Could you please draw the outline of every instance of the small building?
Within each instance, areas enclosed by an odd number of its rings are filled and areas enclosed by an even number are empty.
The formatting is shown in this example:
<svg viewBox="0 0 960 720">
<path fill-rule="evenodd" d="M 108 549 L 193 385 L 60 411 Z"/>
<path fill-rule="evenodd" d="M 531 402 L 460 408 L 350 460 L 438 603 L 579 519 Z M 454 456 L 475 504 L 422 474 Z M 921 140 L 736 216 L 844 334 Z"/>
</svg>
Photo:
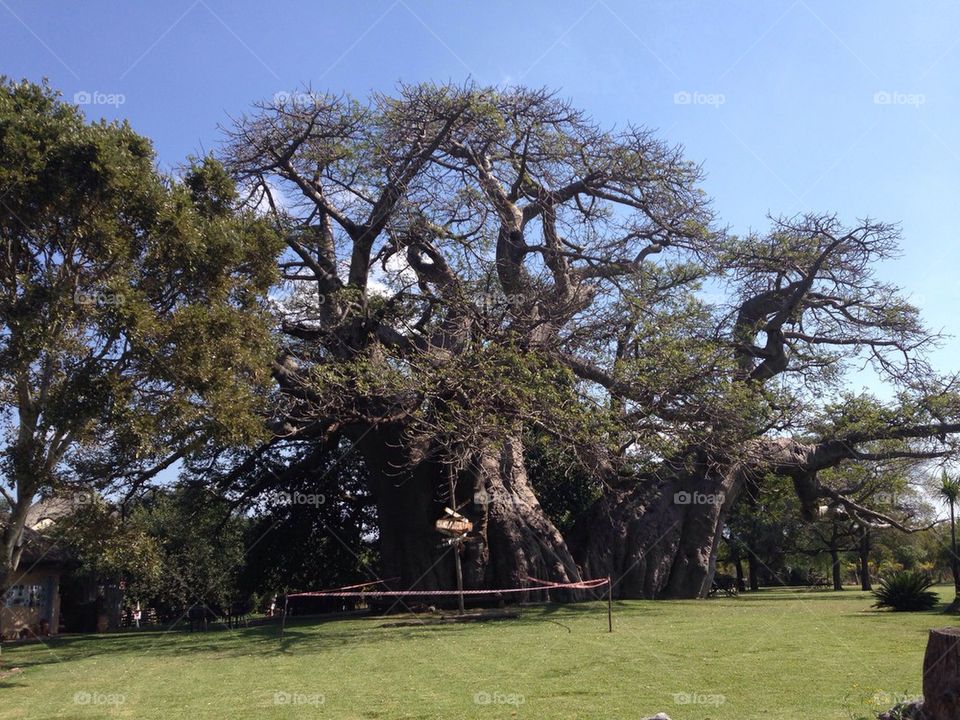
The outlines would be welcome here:
<svg viewBox="0 0 960 720">
<path fill-rule="evenodd" d="M 60 624 L 60 580 L 67 558 L 57 545 L 30 527 L 23 529 L 23 550 L 11 589 L 0 600 L 0 638 L 7 640 L 56 634 Z"/>
</svg>

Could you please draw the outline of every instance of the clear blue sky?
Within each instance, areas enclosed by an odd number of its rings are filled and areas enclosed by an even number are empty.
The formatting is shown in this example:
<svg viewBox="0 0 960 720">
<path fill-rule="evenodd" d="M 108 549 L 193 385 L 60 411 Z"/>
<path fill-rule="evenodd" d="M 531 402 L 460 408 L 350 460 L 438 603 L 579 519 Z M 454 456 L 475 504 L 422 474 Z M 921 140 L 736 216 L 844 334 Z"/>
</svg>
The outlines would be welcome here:
<svg viewBox="0 0 960 720">
<path fill-rule="evenodd" d="M 123 104 L 88 106 L 88 116 L 127 117 L 136 129 L 154 139 L 162 166 L 173 167 L 188 154 L 213 149 L 219 140 L 217 125 L 246 110 L 252 101 L 311 84 L 318 90 L 346 91 L 360 96 L 405 81 L 474 79 L 484 84 L 519 83 L 554 87 L 606 124 L 638 123 L 659 129 L 663 137 L 685 145 L 688 157 L 706 166 L 706 187 L 721 218 L 736 232 L 765 227 L 765 214 L 828 209 L 851 221 L 864 216 L 903 223 L 904 258 L 882 269 L 911 293 L 932 325 L 960 337 L 960 253 L 955 236 L 960 160 L 960 3 L 802 0 L 690 0 L 569 2 L 477 0 L 266 3 L 219 0 L 169 0 L 163 3 L 0 0 L 0 72 L 16 78 L 47 78 L 69 98 L 86 91 L 107 102 L 122 94 Z M 960 369 L 956 339 L 936 356 L 942 370 Z"/>
</svg>

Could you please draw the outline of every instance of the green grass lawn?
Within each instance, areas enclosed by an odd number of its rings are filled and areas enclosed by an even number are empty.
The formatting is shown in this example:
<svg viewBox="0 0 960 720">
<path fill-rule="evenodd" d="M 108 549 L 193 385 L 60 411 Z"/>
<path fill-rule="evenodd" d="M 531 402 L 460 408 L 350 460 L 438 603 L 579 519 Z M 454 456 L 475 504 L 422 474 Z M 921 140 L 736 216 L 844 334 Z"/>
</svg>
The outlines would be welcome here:
<svg viewBox="0 0 960 720">
<path fill-rule="evenodd" d="M 829 719 L 861 718 L 901 697 L 920 694 L 923 652 L 928 628 L 958 622 L 937 612 L 897 614 L 872 610 L 870 594 L 849 590 L 842 593 L 773 591 L 705 601 L 615 602 L 613 635 L 608 634 L 604 603 L 525 609 L 521 619 L 472 624 L 387 628 L 381 618 L 291 622 L 282 641 L 275 625 L 204 632 L 137 632 L 63 637 L 47 644 L 4 646 L 1 668 L 21 667 L 22 671 L 0 680 L 0 718 L 290 718 L 309 717 L 389 719 L 575 718 L 636 720 L 663 710 L 674 720 Z"/>
</svg>

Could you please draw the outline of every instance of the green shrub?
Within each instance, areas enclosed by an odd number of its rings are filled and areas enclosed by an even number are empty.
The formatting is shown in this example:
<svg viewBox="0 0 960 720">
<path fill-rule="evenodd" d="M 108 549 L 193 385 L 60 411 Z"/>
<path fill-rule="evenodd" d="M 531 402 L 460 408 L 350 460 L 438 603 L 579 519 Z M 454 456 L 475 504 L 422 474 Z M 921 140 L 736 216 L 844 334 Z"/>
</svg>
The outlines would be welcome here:
<svg viewBox="0 0 960 720">
<path fill-rule="evenodd" d="M 882 579 L 879 584 L 879 588 L 873 593 L 877 600 L 873 607 L 881 608 L 888 607 L 895 611 L 920 611 L 932 609 L 938 602 L 938 595 L 929 589 L 933 584 L 933 580 L 924 573 L 916 571 L 901 571 Z"/>
</svg>

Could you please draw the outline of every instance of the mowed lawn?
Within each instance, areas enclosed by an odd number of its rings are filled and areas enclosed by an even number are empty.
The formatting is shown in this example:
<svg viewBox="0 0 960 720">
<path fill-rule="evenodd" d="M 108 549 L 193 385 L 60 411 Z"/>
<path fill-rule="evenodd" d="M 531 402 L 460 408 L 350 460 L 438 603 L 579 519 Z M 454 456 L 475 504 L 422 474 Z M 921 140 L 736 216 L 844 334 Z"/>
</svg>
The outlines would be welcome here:
<svg viewBox="0 0 960 720">
<path fill-rule="evenodd" d="M 928 628 L 958 622 L 938 613 L 896 613 L 873 611 L 869 594 L 847 589 L 844 593 L 773 591 L 705 601 L 617 602 L 614 607 L 614 634 L 608 634 L 604 603 L 524 609 L 521 619 L 472 624 L 383 628 L 398 617 L 291 622 L 282 641 L 276 625 L 203 632 L 141 632 L 63 637 L 48 643 L 3 647 L 0 674 L 16 666 L 23 671 L 0 680 L 0 718 L 266 718 L 409 719 L 566 718 L 635 720 L 664 711 L 674 720 L 835 719 L 867 718 L 881 705 L 920 693 L 922 662 Z"/>
</svg>

